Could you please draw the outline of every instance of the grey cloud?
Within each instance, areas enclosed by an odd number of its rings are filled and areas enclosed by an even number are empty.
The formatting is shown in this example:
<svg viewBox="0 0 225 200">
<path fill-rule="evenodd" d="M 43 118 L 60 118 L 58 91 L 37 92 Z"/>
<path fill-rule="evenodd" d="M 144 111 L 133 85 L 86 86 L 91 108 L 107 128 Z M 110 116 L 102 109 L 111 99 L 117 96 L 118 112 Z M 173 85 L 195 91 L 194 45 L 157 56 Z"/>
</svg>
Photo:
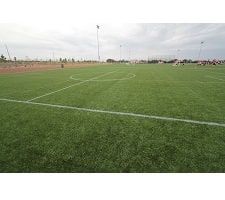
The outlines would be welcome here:
<svg viewBox="0 0 225 200">
<path fill-rule="evenodd" d="M 131 58 L 146 59 L 150 56 L 157 55 L 176 55 L 179 48 L 181 58 L 196 59 L 200 46 L 200 41 L 205 41 L 202 51 L 202 58 L 207 59 L 217 58 L 220 59 L 225 59 L 224 51 L 225 33 L 225 24 L 177 24 L 173 23 L 165 24 L 152 24 L 144 23 L 128 24 L 100 24 L 99 34 L 100 48 L 100 53 L 101 59 L 105 60 L 108 58 L 119 59 L 120 49 L 120 45 L 122 45 L 122 58 L 127 59 Z M 4 44 L 7 44 L 13 56 L 24 58 L 26 56 L 33 58 L 40 57 L 44 58 L 49 57 L 54 53 L 56 57 L 73 57 L 77 59 L 83 58 L 88 59 L 97 59 L 97 49 L 96 24 L 85 24 L 79 25 L 75 24 L 63 26 L 40 25 L 0 24 L 0 53 L 5 54 Z"/>
</svg>

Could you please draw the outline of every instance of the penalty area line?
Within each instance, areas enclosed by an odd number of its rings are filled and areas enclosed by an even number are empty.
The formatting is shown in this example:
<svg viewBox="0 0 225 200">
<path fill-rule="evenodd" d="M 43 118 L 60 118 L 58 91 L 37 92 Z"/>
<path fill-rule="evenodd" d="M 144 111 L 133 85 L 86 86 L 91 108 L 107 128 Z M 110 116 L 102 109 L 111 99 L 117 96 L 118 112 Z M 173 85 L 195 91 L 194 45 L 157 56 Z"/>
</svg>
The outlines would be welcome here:
<svg viewBox="0 0 225 200">
<path fill-rule="evenodd" d="M 221 127 L 225 127 L 225 124 L 221 123 L 211 122 L 199 121 L 195 120 L 183 119 L 167 117 L 157 116 L 142 114 L 128 113 L 124 112 L 108 111 L 104 110 L 100 110 L 85 108 L 75 107 L 71 106 L 67 106 L 51 104 L 42 103 L 26 101 L 16 100 L 8 99 L 4 98 L 0 98 L 0 101 L 12 102 L 19 103 L 29 104 L 34 105 L 38 105 L 42 106 L 58 108 L 76 110 L 90 112 L 97 113 L 101 113 L 115 115 L 120 115 L 134 117 L 146 118 L 153 119 L 171 121 L 175 121 L 193 124 L 203 125 L 216 126 Z"/>
</svg>

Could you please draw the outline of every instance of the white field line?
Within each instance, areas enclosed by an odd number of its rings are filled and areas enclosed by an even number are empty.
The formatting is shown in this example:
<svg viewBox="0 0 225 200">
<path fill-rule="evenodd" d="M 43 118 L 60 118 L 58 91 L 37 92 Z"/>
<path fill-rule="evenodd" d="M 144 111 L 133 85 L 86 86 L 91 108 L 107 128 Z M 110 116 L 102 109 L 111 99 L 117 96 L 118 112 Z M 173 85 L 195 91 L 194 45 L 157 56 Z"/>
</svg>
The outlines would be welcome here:
<svg viewBox="0 0 225 200">
<path fill-rule="evenodd" d="M 225 81 L 224 79 L 222 79 L 212 76 L 207 76 L 209 75 L 205 76 L 213 79 L 222 80 L 220 81 Z"/>
<path fill-rule="evenodd" d="M 221 123 L 210 122 L 191 120 L 187 119 L 183 119 L 167 117 L 157 116 L 141 114 L 130 113 L 120 112 L 111 111 L 101 110 L 92 109 L 75 107 L 69 106 L 57 105 L 53 104 L 49 104 L 33 102 L 24 101 L 18 100 L 14 100 L 10 99 L 0 98 L 0 101 L 12 102 L 28 104 L 45 106 L 50 107 L 66 109 L 69 109 L 82 111 L 98 113 L 101 113 L 115 115 L 120 115 L 134 117 L 147 118 L 161 120 L 171 121 L 175 121 L 187 123 L 202 125 L 216 126 L 221 127 L 225 127 L 225 124 Z"/>
<path fill-rule="evenodd" d="M 216 74 L 220 74 L 218 75 L 222 76 L 220 75 L 225 76 L 225 74 L 224 73 L 214 72 L 208 71 L 211 73 Z"/>
<path fill-rule="evenodd" d="M 44 97 L 50 95 L 61 91 L 72 87 L 75 86 L 80 85 L 87 82 L 103 77 L 116 72 L 117 71 L 113 71 L 96 77 L 90 78 L 92 79 L 85 80 L 81 82 L 65 87 L 55 91 L 50 92 L 40 96 L 36 97 L 32 99 L 28 100 L 28 102 Z"/>
<path fill-rule="evenodd" d="M 41 87 L 39 87 L 35 89 L 31 89 L 23 91 L 23 93 L 30 92 L 38 89 L 45 88 L 45 86 Z M 64 81 L 61 81 L 55 84 L 56 85 L 57 85 L 67 82 L 71 81 L 72 80 L 68 80 Z"/>
<path fill-rule="evenodd" d="M 130 76 L 128 77 L 127 77 L 119 79 L 110 79 L 96 80 L 90 80 L 93 81 L 98 82 L 96 81 L 101 82 L 99 81 L 103 82 L 106 81 L 104 82 L 109 81 L 121 81 L 130 79 L 136 77 L 136 74 L 130 73 L 126 74 Z M 75 78 L 72 76 L 74 75 L 70 76 L 70 79 L 81 81 L 85 81 L 84 80 L 76 78 Z M 117 72 L 121 74 L 122 73 L 124 72 Z M 77 73 L 76 75 L 78 75 Z"/>
</svg>

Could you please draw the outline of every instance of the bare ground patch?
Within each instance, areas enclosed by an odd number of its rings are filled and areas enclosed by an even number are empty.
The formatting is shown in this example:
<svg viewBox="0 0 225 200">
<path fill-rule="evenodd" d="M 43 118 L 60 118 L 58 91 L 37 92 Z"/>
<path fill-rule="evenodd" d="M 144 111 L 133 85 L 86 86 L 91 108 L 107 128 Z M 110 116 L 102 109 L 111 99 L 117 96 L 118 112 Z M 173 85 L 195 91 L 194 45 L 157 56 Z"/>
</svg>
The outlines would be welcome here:
<svg viewBox="0 0 225 200">
<path fill-rule="evenodd" d="M 60 69 L 61 67 L 61 63 L 48 63 L 40 62 L 42 63 L 30 62 L 25 62 L 23 63 L 0 63 L 0 74 L 7 74 L 24 72 L 37 71 L 49 70 L 54 69 Z M 102 64 L 96 63 L 64 63 L 64 68 L 70 68 L 87 67 L 103 65 L 105 65 L 108 63 L 100 63 Z"/>
</svg>

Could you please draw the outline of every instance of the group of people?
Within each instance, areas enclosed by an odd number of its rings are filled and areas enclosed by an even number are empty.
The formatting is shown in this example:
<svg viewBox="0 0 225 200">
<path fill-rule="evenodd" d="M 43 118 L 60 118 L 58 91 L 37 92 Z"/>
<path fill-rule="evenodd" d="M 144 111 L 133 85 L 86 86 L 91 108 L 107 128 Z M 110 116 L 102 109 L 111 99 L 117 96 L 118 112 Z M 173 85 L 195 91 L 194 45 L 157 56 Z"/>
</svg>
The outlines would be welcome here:
<svg viewBox="0 0 225 200">
<path fill-rule="evenodd" d="M 175 66 L 184 66 L 185 62 L 176 60 L 174 64 L 172 65 Z"/>
<path fill-rule="evenodd" d="M 221 63 L 215 59 L 214 58 L 211 62 L 210 60 L 206 61 L 207 60 L 200 61 L 196 64 L 200 65 L 205 65 L 203 66 L 208 65 L 216 65 Z"/>
<path fill-rule="evenodd" d="M 212 59 L 214 60 L 209 61 L 211 60 L 207 60 L 199 61 L 198 60 L 197 65 L 204 65 L 202 66 L 209 65 L 214 65 L 221 64 L 225 63 L 225 62 L 219 61 L 220 60 Z M 184 66 L 185 64 L 185 62 L 183 61 L 179 61 L 177 59 L 173 65 L 174 66 Z"/>
</svg>

